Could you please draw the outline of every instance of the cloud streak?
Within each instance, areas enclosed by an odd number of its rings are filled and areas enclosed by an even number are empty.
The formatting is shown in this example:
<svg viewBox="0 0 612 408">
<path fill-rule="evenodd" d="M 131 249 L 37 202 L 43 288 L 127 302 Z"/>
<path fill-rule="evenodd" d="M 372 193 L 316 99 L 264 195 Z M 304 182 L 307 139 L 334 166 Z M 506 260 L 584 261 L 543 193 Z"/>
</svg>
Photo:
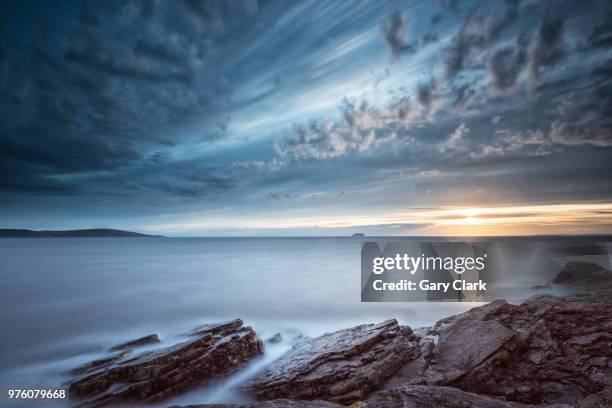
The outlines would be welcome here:
<svg viewBox="0 0 612 408">
<path fill-rule="evenodd" d="M 37 3 L 6 6 L 0 26 L 0 107 L 3 119 L 0 128 L 0 222 L 38 217 L 49 220 L 97 217 L 180 217 L 196 213 L 231 214 L 222 220 L 232 224 L 232 215 L 315 213 L 333 219 L 350 207 L 365 215 L 409 206 L 467 204 L 499 205 L 503 200 L 536 204 L 560 202 L 606 202 L 612 200 L 612 189 L 605 176 L 612 171 L 612 74 L 610 54 L 610 6 L 600 2 L 562 1 L 557 8 L 539 2 L 503 1 L 431 4 L 410 4 L 396 0 L 351 5 L 347 3 L 227 1 L 136 2 L 126 3 L 75 3 L 48 13 Z M 355 223 L 360 226 L 410 224 L 411 219 Z"/>
</svg>

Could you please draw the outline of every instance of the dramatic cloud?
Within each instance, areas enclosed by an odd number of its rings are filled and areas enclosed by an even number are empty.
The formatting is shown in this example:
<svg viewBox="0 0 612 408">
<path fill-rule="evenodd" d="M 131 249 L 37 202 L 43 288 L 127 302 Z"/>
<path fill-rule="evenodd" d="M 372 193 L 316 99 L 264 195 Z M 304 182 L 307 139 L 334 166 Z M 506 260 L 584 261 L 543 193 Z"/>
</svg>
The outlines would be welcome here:
<svg viewBox="0 0 612 408">
<path fill-rule="evenodd" d="M 485 48 L 489 46 L 499 39 L 501 35 L 509 26 L 515 22 L 518 16 L 518 9 L 521 1 L 511 0 L 507 0 L 504 13 L 500 16 L 494 15 L 488 15 L 478 4 L 471 9 L 458 32 L 454 38 L 445 60 L 447 78 L 452 79 L 465 68 L 469 68 L 474 52 Z"/>
<path fill-rule="evenodd" d="M 396 118 L 385 116 L 377 110 L 368 105 L 367 101 L 363 101 L 358 107 L 353 101 L 345 100 L 341 106 L 342 120 L 338 122 L 328 121 L 321 123 L 314 122 L 308 125 L 296 125 L 291 136 L 287 140 L 275 145 L 275 150 L 281 160 L 327 159 L 342 156 L 351 152 L 362 152 L 383 143 L 389 143 L 396 139 L 396 133 L 389 126 L 399 121 L 404 113 L 399 113 Z"/>
<path fill-rule="evenodd" d="M 384 38 L 391 50 L 394 57 L 398 58 L 401 54 L 413 51 L 416 45 L 410 43 L 405 40 L 406 25 L 403 17 L 400 11 L 396 11 L 390 16 L 388 20 L 383 26 L 382 30 Z"/>
<path fill-rule="evenodd" d="M 472 97 L 476 95 L 477 91 L 473 84 L 467 83 L 462 83 L 452 88 L 452 91 L 455 96 L 452 106 L 457 109 L 460 109 L 467 105 Z"/>
<path fill-rule="evenodd" d="M 546 17 L 542 22 L 538 30 L 536 41 L 534 45 L 531 66 L 532 75 L 538 76 L 542 68 L 553 66 L 561 61 L 565 57 L 567 52 L 564 40 L 564 30 L 565 22 L 563 18 L 557 17 L 556 18 Z"/>
<path fill-rule="evenodd" d="M 417 88 L 417 100 L 425 110 L 428 113 L 431 108 L 433 103 L 437 97 L 437 83 L 435 79 L 431 79 L 430 81 L 423 83 L 419 84 Z"/>
<path fill-rule="evenodd" d="M 588 48 L 607 48 L 612 47 L 612 12 L 606 16 L 605 20 L 594 27 L 588 39 Z"/>
<path fill-rule="evenodd" d="M 469 2 L 444 1 L 414 4 L 400 0 L 370 1 L 356 7 L 352 2 L 185 1 L 173 2 L 71 2 L 63 7 L 47 8 L 41 2 L 6 3 L 0 14 L 0 204 L 2 225 L 21 227 L 18 220 L 37 219 L 43 228 L 53 222 L 68 224 L 79 217 L 84 225 L 96 220 L 131 220 L 141 226 L 148 217 L 211 217 L 230 226 L 235 218 L 259 214 L 334 218 L 349 211 L 365 215 L 353 225 L 369 225 L 368 213 L 412 207 L 480 204 L 603 201 L 612 200 L 612 187 L 606 177 L 612 170 L 612 74 L 610 4 L 594 1 L 527 2 L 498 0 Z M 411 227 L 398 220 L 374 225 L 372 230 L 402 228 Z"/>
<path fill-rule="evenodd" d="M 466 123 L 461 123 L 451 134 L 448 139 L 442 145 L 441 150 L 444 152 L 448 150 L 453 150 L 461 148 L 465 143 L 465 138 L 469 135 L 470 129 L 464 124 Z"/>
<path fill-rule="evenodd" d="M 524 40 L 519 40 L 517 46 L 507 46 L 497 49 L 489 62 L 489 68 L 493 81 L 493 86 L 500 90 L 505 90 L 514 87 L 517 81 L 518 76 L 525 66 L 527 61 L 527 52 L 526 45 Z"/>
<path fill-rule="evenodd" d="M 23 51 L 11 53 L 10 64 L 4 68 L 3 94 L 7 96 L 1 104 L 5 120 L 1 129 L 0 151 L 9 180 L 14 180 L 18 168 L 21 191 L 27 191 L 30 184 L 34 192 L 59 189 L 74 192 L 91 190 L 91 182 L 85 182 L 84 177 L 69 179 L 66 174 L 77 172 L 91 172 L 94 180 L 100 180 L 97 171 L 133 171 L 134 167 L 151 168 L 147 158 L 156 156 L 156 163 L 162 165 L 173 156 L 159 152 L 190 140 L 176 133 L 176 127 L 190 127 L 199 122 L 209 128 L 201 138 L 214 140 L 227 130 L 227 124 L 212 116 L 215 110 L 222 110 L 231 104 L 231 84 L 218 66 L 219 55 L 214 55 L 211 46 L 213 38 L 221 46 L 225 34 L 223 27 L 211 33 L 198 34 L 200 28 L 189 24 L 193 9 L 177 5 L 173 10 L 178 20 L 172 24 L 164 24 L 165 8 L 155 9 L 148 2 L 97 6 L 93 3 L 76 5 L 76 18 L 64 17 L 65 26 L 57 27 L 58 23 L 41 16 L 45 23 L 38 26 L 38 37 L 56 42 L 46 46 L 42 43 L 27 44 Z M 224 19 L 224 25 L 236 19 L 231 2 L 210 3 L 206 6 L 210 13 Z M 17 14 L 16 21 L 4 25 L 9 36 L 13 36 L 12 25 L 24 23 Z M 6 36 L 14 41 L 8 46 L 14 50 L 24 39 Z M 14 189 L 15 181 L 3 180 L 2 187 Z M 161 194 L 170 191 L 159 182 Z M 202 180 L 202 189 L 212 183 Z M 40 9 L 34 4 L 34 12 Z M 214 123 L 225 123 L 215 127 Z"/>
</svg>

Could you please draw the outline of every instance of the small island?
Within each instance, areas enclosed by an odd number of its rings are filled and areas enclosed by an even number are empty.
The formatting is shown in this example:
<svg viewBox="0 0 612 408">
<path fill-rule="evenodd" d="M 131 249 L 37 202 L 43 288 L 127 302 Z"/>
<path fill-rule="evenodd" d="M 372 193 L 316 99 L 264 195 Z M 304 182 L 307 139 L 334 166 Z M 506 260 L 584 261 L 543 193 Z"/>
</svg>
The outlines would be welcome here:
<svg viewBox="0 0 612 408">
<path fill-rule="evenodd" d="M 354 237 L 365 237 L 365 234 L 363 233 L 355 233 L 350 236 Z"/>
<path fill-rule="evenodd" d="M 149 235 L 128 231 L 113 229 L 98 228 L 94 229 L 62 230 L 37 230 L 21 229 L 0 229 L 0 238 L 79 238 L 102 237 L 132 237 L 136 238 L 151 237 L 161 237 L 158 235 Z"/>
</svg>

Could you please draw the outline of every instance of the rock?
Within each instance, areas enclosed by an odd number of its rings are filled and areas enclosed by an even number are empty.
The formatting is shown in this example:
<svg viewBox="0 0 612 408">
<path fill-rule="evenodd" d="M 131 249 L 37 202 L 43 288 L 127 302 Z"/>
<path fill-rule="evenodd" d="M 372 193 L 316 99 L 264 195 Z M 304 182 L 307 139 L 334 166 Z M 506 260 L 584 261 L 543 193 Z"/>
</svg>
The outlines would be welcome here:
<svg viewBox="0 0 612 408">
<path fill-rule="evenodd" d="M 282 337 L 281 333 L 276 333 L 276 334 L 267 339 L 266 342 L 269 343 L 276 344 L 281 342 L 282 341 Z"/>
<path fill-rule="evenodd" d="M 152 402 L 161 400 L 220 376 L 228 374 L 239 366 L 262 353 L 263 345 L 251 328 L 234 325 L 232 331 L 225 329 L 215 334 L 210 330 L 198 338 L 169 347 L 143 353 L 136 357 L 106 366 L 79 379 L 72 382 L 69 387 L 69 397 L 81 399 L 81 406 L 92 407 L 133 402 Z"/>
<path fill-rule="evenodd" d="M 477 367 L 488 358 L 506 348 L 511 350 L 514 346 L 515 333 L 496 321 L 460 321 L 448 328 L 444 335 L 440 337 L 438 343 L 434 348 L 434 354 L 429 367 L 430 374 L 434 377 L 428 382 L 438 384 L 446 384 L 459 378 Z"/>
<path fill-rule="evenodd" d="M 599 392 L 600 393 L 593 394 L 581 401 L 576 405 L 576 408 L 607 408 L 612 407 L 612 387 L 606 387 L 604 390 Z"/>
<path fill-rule="evenodd" d="M 215 335 L 218 334 L 224 334 L 233 332 L 242 327 L 243 323 L 242 319 L 234 319 L 234 320 L 218 323 L 207 324 L 194 329 L 195 330 L 189 334 L 195 336 L 201 336 L 210 333 Z"/>
<path fill-rule="evenodd" d="M 284 398 L 313 400 L 318 399 L 345 404 L 364 399 L 402 366 L 418 353 L 418 344 L 410 329 L 400 327 L 395 319 L 376 324 L 367 324 L 331 333 L 312 339 L 305 339 L 278 360 L 270 365 L 264 372 L 247 383 L 245 387 L 260 399 L 273 399 Z"/>
<path fill-rule="evenodd" d="M 466 392 L 451 387 L 435 386 L 403 385 L 398 387 L 382 391 L 375 394 L 362 404 L 360 408 L 526 408 L 532 406 L 519 403 L 505 401 L 489 397 Z M 557 405 L 558 408 L 564 407 L 562 405 Z M 570 408 L 566 404 L 565 407 Z"/>
<path fill-rule="evenodd" d="M 124 359 L 129 355 L 129 351 L 125 351 L 110 356 L 87 363 L 70 371 L 71 374 L 81 374 L 90 372 L 95 371 L 113 364 Z"/>
<path fill-rule="evenodd" d="M 567 262 L 563 269 L 559 273 L 551 282 L 551 283 L 559 285 L 560 284 L 566 284 L 585 283 L 590 284 L 612 280 L 612 273 L 596 263 L 573 261 L 571 262 Z"/>
<path fill-rule="evenodd" d="M 419 351 L 413 359 L 403 366 L 383 387 L 387 389 L 406 384 L 422 384 L 426 383 L 425 378 L 422 376 L 431 363 L 431 359 L 433 356 L 433 350 L 437 341 L 438 336 L 430 333 L 431 328 L 421 328 L 413 330 L 419 344 Z"/>
<path fill-rule="evenodd" d="M 561 288 L 565 294 L 565 300 L 587 302 L 612 303 L 612 272 L 595 263 L 587 262 L 572 261 L 567 263 L 554 279 L 545 285 L 552 287 Z"/>
<path fill-rule="evenodd" d="M 504 301 L 497 301 L 456 316 L 440 320 L 434 327 L 419 335 L 421 347 L 418 356 L 399 371 L 397 375 L 387 384 L 387 388 L 400 384 L 417 384 L 453 386 L 472 393 L 487 395 L 528 404 L 557 403 L 574 404 L 591 394 L 599 392 L 612 383 L 612 304 L 603 302 L 599 303 L 577 302 L 545 295 L 532 298 L 519 305 L 508 304 Z M 422 345 L 430 342 L 430 338 L 437 338 L 437 344 L 424 349 Z"/>
<path fill-rule="evenodd" d="M 111 351 L 125 350 L 134 347 L 151 344 L 155 344 L 161 342 L 157 334 L 153 334 L 136 339 L 123 343 L 114 346 L 109 349 Z"/>
<path fill-rule="evenodd" d="M 206 404 L 182 406 L 173 406 L 168 408 L 343 408 L 343 406 L 329 402 L 317 400 L 311 401 L 297 401 L 282 399 L 280 400 L 262 401 L 244 405 L 237 405 L 231 404 L 227 405 L 223 404 Z"/>
</svg>

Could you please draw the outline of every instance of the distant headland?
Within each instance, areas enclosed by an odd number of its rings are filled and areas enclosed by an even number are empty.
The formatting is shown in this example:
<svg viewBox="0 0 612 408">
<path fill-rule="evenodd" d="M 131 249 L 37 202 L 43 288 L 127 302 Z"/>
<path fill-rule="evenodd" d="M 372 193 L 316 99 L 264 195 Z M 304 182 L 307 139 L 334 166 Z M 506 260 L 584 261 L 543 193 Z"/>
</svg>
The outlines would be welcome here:
<svg viewBox="0 0 612 408">
<path fill-rule="evenodd" d="M 96 228 L 98 229 L 59 230 L 40 230 L 38 231 L 26 229 L 0 229 L 0 238 L 48 238 L 95 237 L 161 237 L 158 235 L 149 235 L 128 231 L 113 229 Z"/>
</svg>

